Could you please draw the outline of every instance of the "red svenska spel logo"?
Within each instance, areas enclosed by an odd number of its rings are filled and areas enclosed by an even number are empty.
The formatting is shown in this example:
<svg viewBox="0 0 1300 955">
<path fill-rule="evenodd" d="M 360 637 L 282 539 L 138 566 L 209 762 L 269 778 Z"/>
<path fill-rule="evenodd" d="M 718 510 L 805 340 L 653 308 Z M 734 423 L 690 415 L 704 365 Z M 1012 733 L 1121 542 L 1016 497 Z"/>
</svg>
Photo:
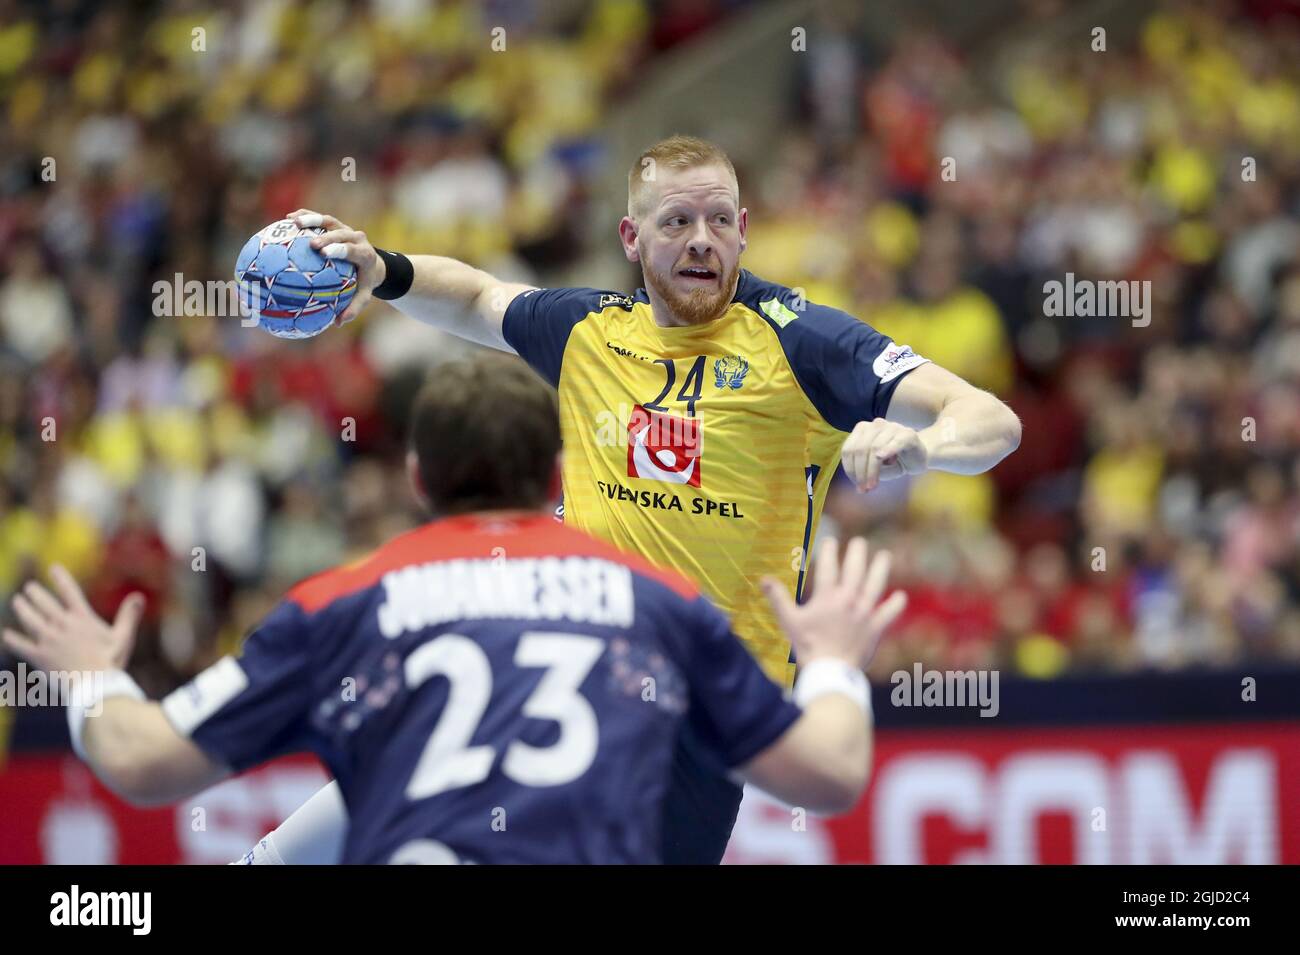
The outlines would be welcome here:
<svg viewBox="0 0 1300 955">
<path fill-rule="evenodd" d="M 638 405 L 633 407 L 628 423 L 628 476 L 700 488 L 702 426 L 699 419 L 691 419 L 650 411 Z"/>
</svg>

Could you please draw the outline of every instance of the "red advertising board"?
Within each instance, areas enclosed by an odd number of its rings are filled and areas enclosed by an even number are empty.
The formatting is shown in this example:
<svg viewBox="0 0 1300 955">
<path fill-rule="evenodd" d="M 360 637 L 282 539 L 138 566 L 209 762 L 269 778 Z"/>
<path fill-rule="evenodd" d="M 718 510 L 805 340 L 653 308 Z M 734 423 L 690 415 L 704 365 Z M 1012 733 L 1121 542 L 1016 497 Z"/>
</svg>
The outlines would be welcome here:
<svg viewBox="0 0 1300 955">
<path fill-rule="evenodd" d="M 181 803 L 154 809 L 137 809 L 121 801 L 102 786 L 72 754 L 11 756 L 0 777 L 0 863 L 159 864 L 189 863 L 220 864 L 237 859 L 329 778 L 317 761 L 310 757 L 283 759 L 223 783 Z"/>
<path fill-rule="evenodd" d="M 878 734 L 872 784 L 855 811 L 834 820 L 817 819 L 748 792 L 727 857 L 733 863 L 1300 863 L 1300 725 L 1255 724 L 968 730 L 892 730 Z M 283 759 L 170 808 L 139 810 L 122 804 L 69 755 L 14 755 L 0 773 L 0 863 L 81 862 L 108 863 L 222 863 L 235 859 L 327 779 L 314 759 Z"/>
<path fill-rule="evenodd" d="M 1149 864 L 1300 863 L 1300 726 L 1277 724 L 1075 727 L 1054 729 L 914 730 L 879 733 L 872 783 L 855 811 L 830 821 L 814 818 L 748 792 L 728 853 L 729 863 L 856 863 Z"/>
</svg>

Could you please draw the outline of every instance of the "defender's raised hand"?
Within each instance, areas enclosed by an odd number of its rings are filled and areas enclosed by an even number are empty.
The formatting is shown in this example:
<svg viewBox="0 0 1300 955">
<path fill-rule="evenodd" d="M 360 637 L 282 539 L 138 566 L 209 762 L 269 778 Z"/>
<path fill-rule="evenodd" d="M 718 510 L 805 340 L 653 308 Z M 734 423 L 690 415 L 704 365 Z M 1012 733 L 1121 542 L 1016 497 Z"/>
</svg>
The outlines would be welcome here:
<svg viewBox="0 0 1300 955">
<path fill-rule="evenodd" d="M 130 594 L 120 606 L 111 625 L 94 612 L 76 581 L 63 566 L 54 565 L 50 570 L 61 600 L 35 581 L 30 581 L 12 599 L 13 607 L 26 632 L 5 628 L 3 635 L 4 644 L 12 651 L 44 670 L 89 671 L 124 668 L 129 658 L 146 602 L 140 593 Z"/>
<path fill-rule="evenodd" d="M 902 591 L 895 592 L 882 602 L 891 560 L 889 552 L 881 550 L 868 564 L 868 547 L 865 538 L 857 537 L 849 541 L 841 564 L 836 541 L 828 538 L 822 543 L 813 567 L 813 590 L 811 598 L 803 604 L 796 604 L 784 586 L 773 578 L 764 578 L 763 586 L 783 628 L 790 637 L 799 663 L 805 665 L 819 658 L 834 658 L 864 670 L 873 656 L 880 637 L 906 606 L 907 598 Z"/>
</svg>

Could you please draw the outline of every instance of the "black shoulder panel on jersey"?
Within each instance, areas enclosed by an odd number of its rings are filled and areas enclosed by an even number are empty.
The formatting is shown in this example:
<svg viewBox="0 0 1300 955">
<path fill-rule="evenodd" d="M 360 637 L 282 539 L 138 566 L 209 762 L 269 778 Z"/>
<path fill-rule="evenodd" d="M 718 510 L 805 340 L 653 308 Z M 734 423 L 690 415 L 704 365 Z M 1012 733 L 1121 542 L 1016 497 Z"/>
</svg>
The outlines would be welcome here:
<svg viewBox="0 0 1300 955">
<path fill-rule="evenodd" d="M 774 329 L 800 386 L 824 420 L 841 431 L 850 432 L 858 422 L 886 416 L 895 387 L 906 373 L 926 360 L 912 354 L 910 349 L 894 346 L 890 339 L 862 321 L 841 310 L 812 303 L 792 289 L 759 278 L 742 269 L 734 300 L 756 312 Z"/>
<path fill-rule="evenodd" d="M 503 320 L 503 335 L 507 343 L 552 385 L 558 385 L 564 351 L 573 328 L 588 316 L 614 305 L 630 310 L 634 299 L 621 293 L 580 287 L 535 289 L 516 296 L 507 307 Z"/>
</svg>

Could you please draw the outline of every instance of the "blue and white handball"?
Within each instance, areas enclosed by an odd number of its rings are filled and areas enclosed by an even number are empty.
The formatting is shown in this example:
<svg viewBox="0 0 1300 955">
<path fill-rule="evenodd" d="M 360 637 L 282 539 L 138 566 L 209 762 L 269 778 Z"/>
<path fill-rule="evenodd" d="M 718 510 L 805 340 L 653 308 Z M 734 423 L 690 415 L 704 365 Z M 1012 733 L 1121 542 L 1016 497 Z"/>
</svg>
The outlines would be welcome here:
<svg viewBox="0 0 1300 955">
<path fill-rule="evenodd" d="M 356 266 L 345 260 L 327 258 L 309 245 L 312 238 L 325 232 L 323 228 L 301 228 L 286 218 L 271 224 L 249 239 L 239 254 L 235 270 L 241 301 L 263 329 L 279 338 L 300 339 L 318 335 L 347 309 L 356 291 Z"/>
</svg>

